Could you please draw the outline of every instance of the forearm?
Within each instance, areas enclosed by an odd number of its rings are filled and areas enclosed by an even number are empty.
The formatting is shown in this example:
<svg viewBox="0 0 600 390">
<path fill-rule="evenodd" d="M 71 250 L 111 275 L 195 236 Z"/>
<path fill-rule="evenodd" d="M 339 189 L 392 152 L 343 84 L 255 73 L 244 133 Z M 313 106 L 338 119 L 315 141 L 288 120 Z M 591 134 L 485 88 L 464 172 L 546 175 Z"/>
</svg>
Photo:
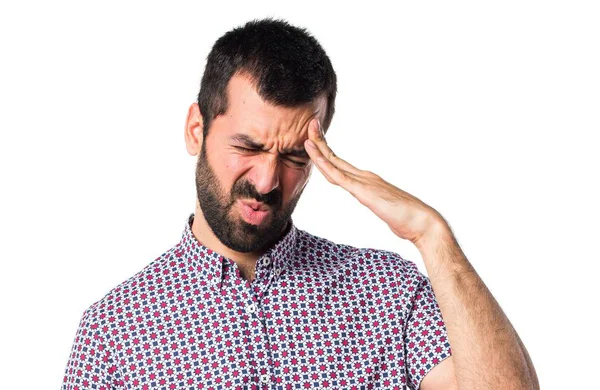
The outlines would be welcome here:
<svg viewBox="0 0 600 390">
<path fill-rule="evenodd" d="M 539 385 L 533 365 L 526 350 L 513 327 L 501 308 L 465 256 L 447 225 L 441 224 L 432 233 L 420 240 L 417 244 L 422 256 L 435 294 L 447 328 L 449 341 L 451 346 L 456 377 L 459 388 L 498 389 L 538 389 Z"/>
</svg>

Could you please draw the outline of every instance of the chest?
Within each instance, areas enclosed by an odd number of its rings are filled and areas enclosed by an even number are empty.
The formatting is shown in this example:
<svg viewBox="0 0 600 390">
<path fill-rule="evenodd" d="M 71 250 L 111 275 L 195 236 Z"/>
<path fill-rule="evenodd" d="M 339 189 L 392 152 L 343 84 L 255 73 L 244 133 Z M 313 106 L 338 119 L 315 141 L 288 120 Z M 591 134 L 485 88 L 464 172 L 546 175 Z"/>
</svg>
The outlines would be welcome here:
<svg viewBox="0 0 600 390">
<path fill-rule="evenodd" d="M 219 387 L 247 388 L 254 383 L 258 388 L 281 387 L 297 388 L 369 386 L 402 383 L 404 376 L 404 340 L 405 306 L 402 290 L 365 288 L 360 285 L 350 286 L 327 281 L 315 283 L 285 283 L 271 288 L 232 286 L 225 286 L 221 289 L 211 288 L 175 301 L 156 312 L 148 312 L 155 320 L 138 327 L 138 332 L 124 332 L 125 340 L 121 336 L 117 360 L 126 363 L 121 365 L 122 375 L 134 386 L 153 383 L 159 386 L 210 388 Z"/>
</svg>

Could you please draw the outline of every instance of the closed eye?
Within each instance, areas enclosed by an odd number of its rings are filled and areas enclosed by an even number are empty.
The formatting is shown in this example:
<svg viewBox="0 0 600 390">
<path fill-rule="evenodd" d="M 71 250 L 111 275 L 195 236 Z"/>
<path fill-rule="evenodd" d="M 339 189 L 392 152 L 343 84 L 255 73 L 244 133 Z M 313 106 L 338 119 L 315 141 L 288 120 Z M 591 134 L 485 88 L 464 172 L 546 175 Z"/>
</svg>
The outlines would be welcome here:
<svg viewBox="0 0 600 390">
<path fill-rule="evenodd" d="M 298 161 L 287 158 L 285 158 L 286 161 L 291 162 L 294 166 L 298 167 L 302 167 L 306 166 L 308 162 Z"/>
<path fill-rule="evenodd" d="M 283 157 L 283 159 L 287 162 L 291 163 L 293 167 L 301 168 L 306 166 L 308 163 L 308 161 L 304 162 L 304 161 L 293 160 L 292 158 L 287 157 Z M 243 146 L 232 145 L 235 149 L 245 153 L 256 153 L 261 151 L 260 149 L 243 147 Z"/>
<path fill-rule="evenodd" d="M 247 148 L 239 146 L 238 146 L 234 146 L 235 149 L 245 152 L 254 152 L 259 151 L 256 149 Z"/>
</svg>

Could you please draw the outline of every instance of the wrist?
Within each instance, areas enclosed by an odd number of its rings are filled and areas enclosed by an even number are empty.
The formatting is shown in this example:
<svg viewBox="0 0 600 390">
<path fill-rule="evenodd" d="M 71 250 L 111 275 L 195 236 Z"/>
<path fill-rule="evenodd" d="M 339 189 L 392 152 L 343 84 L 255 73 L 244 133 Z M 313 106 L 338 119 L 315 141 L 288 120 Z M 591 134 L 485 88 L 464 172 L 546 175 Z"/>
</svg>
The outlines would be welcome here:
<svg viewBox="0 0 600 390">
<path fill-rule="evenodd" d="M 421 255 L 429 276 L 435 278 L 445 277 L 462 273 L 473 270 L 461 249 L 452 232 L 449 225 L 442 219 L 431 225 L 431 226 L 421 238 L 415 243 Z"/>
<path fill-rule="evenodd" d="M 428 225 L 428 227 L 422 235 L 414 243 L 421 253 L 428 251 L 435 250 L 435 246 L 438 246 L 442 243 L 452 239 L 452 233 L 450 228 L 446 221 L 439 215 L 435 216 L 432 216 L 431 221 Z"/>
</svg>

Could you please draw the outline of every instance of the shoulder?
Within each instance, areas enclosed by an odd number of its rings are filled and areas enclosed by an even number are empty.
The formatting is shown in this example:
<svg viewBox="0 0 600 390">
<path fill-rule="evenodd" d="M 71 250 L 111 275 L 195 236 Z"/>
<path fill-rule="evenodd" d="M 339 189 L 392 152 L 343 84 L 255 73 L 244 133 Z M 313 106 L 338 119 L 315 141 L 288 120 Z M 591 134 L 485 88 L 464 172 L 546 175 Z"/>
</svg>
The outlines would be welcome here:
<svg viewBox="0 0 600 390">
<path fill-rule="evenodd" d="M 365 277 L 376 282 L 384 283 L 393 280 L 411 284 L 419 284 L 425 277 L 414 262 L 401 256 L 400 254 L 387 250 L 365 247 L 358 247 L 346 244 L 336 243 L 328 239 L 311 234 L 303 230 L 299 230 L 296 258 L 300 266 L 304 265 L 308 268 L 319 268 L 323 273 L 334 274 L 341 272 L 348 276 Z"/>
<path fill-rule="evenodd" d="M 157 257 L 142 269 L 127 279 L 112 288 L 100 299 L 91 304 L 84 312 L 82 320 L 88 327 L 104 329 L 113 325 L 117 325 L 127 314 L 136 310 L 136 302 L 140 301 L 163 290 L 168 283 L 168 275 L 166 274 L 171 266 L 170 263 L 177 261 L 177 245 Z"/>
</svg>

